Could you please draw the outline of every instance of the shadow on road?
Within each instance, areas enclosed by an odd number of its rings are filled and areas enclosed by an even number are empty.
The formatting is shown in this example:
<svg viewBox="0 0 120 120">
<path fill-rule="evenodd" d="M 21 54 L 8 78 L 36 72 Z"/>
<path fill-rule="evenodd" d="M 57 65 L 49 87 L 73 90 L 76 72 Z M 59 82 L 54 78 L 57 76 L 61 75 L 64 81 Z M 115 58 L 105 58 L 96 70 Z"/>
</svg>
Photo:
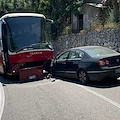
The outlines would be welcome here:
<svg viewBox="0 0 120 120">
<path fill-rule="evenodd" d="M 90 83 L 89 86 L 99 88 L 105 88 L 118 87 L 120 86 L 120 80 L 115 81 L 117 82 L 113 81 L 106 81 L 92 82 Z"/>
<path fill-rule="evenodd" d="M 119 87 L 120 85 L 120 80 L 119 78 L 116 82 L 107 80 L 108 81 L 94 81 L 93 83 L 93 81 L 88 84 L 84 85 L 87 86 L 99 88 L 104 88 Z M 12 77 L 10 76 L 6 77 L 0 74 L 0 82 L 4 85 L 2 86 L 6 86 L 8 84 L 20 84 L 28 82 L 33 82 L 35 81 L 31 81 L 21 82 L 19 79 L 19 77 Z M 54 79 L 58 80 L 57 79 L 64 81 L 71 82 L 71 83 L 80 84 L 80 82 L 76 80 L 72 79 L 65 78 L 59 77 L 54 77 L 56 78 L 52 78 Z"/>
<path fill-rule="evenodd" d="M 7 86 L 4 84 L 11 84 L 22 83 L 20 82 L 18 77 L 13 77 L 9 76 L 5 77 L 4 75 L 0 74 L 0 82 L 4 85 L 2 86 Z"/>
<path fill-rule="evenodd" d="M 19 80 L 19 76 L 5 76 L 1 74 L 0 75 L 0 81 L 3 85 L 4 86 L 8 85 L 9 84 L 22 84 L 30 82 L 35 82 L 36 81 L 43 80 L 45 79 L 33 80 L 21 81 Z"/>
<path fill-rule="evenodd" d="M 99 88 L 105 88 L 118 87 L 120 86 L 120 80 L 119 79 L 116 81 L 108 81 L 110 80 L 102 81 L 93 81 L 95 82 L 92 81 L 88 84 L 84 85 L 87 86 Z M 80 84 L 80 82 L 76 80 L 66 78 L 56 77 L 59 79 L 63 81 L 71 82 L 76 84 Z"/>
</svg>

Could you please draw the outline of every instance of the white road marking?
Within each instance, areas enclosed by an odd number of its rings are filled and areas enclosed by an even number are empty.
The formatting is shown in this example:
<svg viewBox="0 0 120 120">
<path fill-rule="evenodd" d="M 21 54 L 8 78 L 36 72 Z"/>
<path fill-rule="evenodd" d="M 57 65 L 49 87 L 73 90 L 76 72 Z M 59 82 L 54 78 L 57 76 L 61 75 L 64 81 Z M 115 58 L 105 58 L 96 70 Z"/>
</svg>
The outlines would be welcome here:
<svg viewBox="0 0 120 120">
<path fill-rule="evenodd" d="M 1 120 L 3 112 L 5 100 L 5 97 L 3 87 L 1 83 L 0 84 L 0 120 Z"/>
<path fill-rule="evenodd" d="M 85 86 L 80 85 L 76 85 L 91 93 L 97 96 L 102 99 L 115 106 L 120 109 L 120 104 L 102 95 L 90 89 Z"/>
</svg>

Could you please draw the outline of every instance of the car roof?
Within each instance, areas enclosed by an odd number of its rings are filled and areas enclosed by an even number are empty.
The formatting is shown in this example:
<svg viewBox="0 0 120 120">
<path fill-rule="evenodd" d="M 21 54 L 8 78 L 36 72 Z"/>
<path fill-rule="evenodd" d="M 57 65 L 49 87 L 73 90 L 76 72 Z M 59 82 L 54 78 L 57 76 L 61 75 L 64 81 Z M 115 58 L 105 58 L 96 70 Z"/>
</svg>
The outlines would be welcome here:
<svg viewBox="0 0 120 120">
<path fill-rule="evenodd" d="M 101 48 L 100 47 L 102 48 L 102 46 L 83 46 L 81 47 L 77 47 L 69 49 L 72 50 L 80 49 L 81 50 L 93 48 L 99 48 L 97 47 Z"/>
</svg>

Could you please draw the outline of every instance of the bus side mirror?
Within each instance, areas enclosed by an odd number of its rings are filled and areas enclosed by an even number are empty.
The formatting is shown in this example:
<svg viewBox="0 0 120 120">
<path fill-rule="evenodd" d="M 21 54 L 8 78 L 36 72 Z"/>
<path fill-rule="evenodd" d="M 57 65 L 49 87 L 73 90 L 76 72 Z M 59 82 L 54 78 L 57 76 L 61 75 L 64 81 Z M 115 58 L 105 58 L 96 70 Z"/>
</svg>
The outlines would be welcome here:
<svg viewBox="0 0 120 120">
<path fill-rule="evenodd" d="M 56 28 L 54 22 L 52 22 L 51 25 L 51 32 L 54 34 L 56 34 Z"/>
<path fill-rule="evenodd" d="M 46 19 L 47 22 L 50 22 L 51 26 L 51 30 L 52 34 L 56 34 L 56 28 L 53 20 L 49 19 Z"/>
<path fill-rule="evenodd" d="M 2 40 L 2 21 L 0 21 L 0 40 Z"/>
</svg>

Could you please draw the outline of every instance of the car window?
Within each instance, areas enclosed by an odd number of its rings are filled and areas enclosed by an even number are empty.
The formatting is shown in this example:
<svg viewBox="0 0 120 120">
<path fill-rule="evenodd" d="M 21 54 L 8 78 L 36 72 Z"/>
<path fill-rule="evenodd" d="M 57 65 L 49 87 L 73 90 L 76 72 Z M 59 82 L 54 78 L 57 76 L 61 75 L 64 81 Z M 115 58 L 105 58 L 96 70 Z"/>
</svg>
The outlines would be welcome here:
<svg viewBox="0 0 120 120">
<path fill-rule="evenodd" d="M 67 59 L 69 52 L 66 52 L 64 53 L 58 57 L 58 60 L 62 60 Z"/>
<path fill-rule="evenodd" d="M 95 57 L 108 55 L 115 54 L 119 54 L 117 52 L 108 48 L 102 47 L 97 47 L 93 48 L 85 49 L 83 50 L 90 55 L 90 56 Z"/>
<path fill-rule="evenodd" d="M 69 55 L 69 58 L 67 59 L 76 59 L 84 57 L 83 56 L 83 52 L 79 50 L 75 51 L 71 51 Z"/>
</svg>

